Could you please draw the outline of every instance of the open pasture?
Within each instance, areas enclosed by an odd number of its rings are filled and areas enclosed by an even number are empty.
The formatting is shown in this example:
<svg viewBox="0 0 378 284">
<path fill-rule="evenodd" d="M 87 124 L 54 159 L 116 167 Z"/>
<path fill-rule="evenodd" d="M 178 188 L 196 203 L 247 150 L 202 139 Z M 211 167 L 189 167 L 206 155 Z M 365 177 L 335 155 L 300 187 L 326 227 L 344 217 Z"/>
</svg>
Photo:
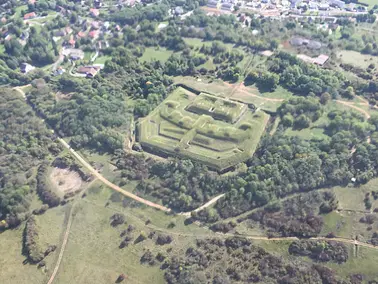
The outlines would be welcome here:
<svg viewBox="0 0 378 284">
<path fill-rule="evenodd" d="M 247 105 L 239 102 L 209 94 L 201 93 L 197 96 L 180 86 L 147 117 L 140 120 L 138 134 L 141 145 L 148 150 L 154 152 L 194 159 L 214 169 L 222 171 L 236 165 L 252 156 L 268 121 L 269 115 L 261 111 L 254 109 L 253 105 Z"/>
</svg>

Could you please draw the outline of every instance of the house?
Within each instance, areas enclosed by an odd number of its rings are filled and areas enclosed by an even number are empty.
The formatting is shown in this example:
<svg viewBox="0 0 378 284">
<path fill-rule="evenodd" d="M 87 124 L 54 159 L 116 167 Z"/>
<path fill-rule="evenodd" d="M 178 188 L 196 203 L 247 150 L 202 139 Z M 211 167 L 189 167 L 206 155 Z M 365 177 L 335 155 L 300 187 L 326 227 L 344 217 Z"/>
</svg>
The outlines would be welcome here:
<svg viewBox="0 0 378 284">
<path fill-rule="evenodd" d="M 75 50 L 71 50 L 69 51 L 69 55 L 71 60 L 82 60 L 84 57 L 84 52 L 82 50 L 76 49 Z"/>
<path fill-rule="evenodd" d="M 88 35 L 89 35 L 89 37 L 93 39 L 97 39 L 99 36 L 99 31 L 97 30 L 94 30 L 90 31 Z"/>
<path fill-rule="evenodd" d="M 105 30 L 109 29 L 110 25 L 110 22 L 107 21 L 103 23 L 103 27 Z"/>
<path fill-rule="evenodd" d="M 83 38 L 87 35 L 82 31 L 80 31 L 79 33 L 78 31 L 77 38 Z"/>
<path fill-rule="evenodd" d="M 29 32 L 25 30 L 25 31 L 22 32 L 20 36 L 21 40 L 27 40 L 29 37 Z"/>
<path fill-rule="evenodd" d="M 91 24 L 91 28 L 93 29 L 97 29 L 96 30 L 100 28 L 100 23 L 96 21 L 93 21 Z"/>
<path fill-rule="evenodd" d="M 316 50 L 321 48 L 322 44 L 320 42 L 311 40 L 311 42 L 310 40 L 307 44 L 307 47 L 310 49 Z"/>
<path fill-rule="evenodd" d="M 98 17 L 100 13 L 98 9 L 92 8 L 90 8 L 90 12 L 91 16 L 96 17 Z"/>
<path fill-rule="evenodd" d="M 96 66 L 80 66 L 77 70 L 76 72 L 80 74 L 87 74 L 85 75 L 89 78 L 92 78 L 96 76 L 100 69 L 100 67 Z"/>
<path fill-rule="evenodd" d="M 329 56 L 322 54 L 320 55 L 316 58 L 314 59 L 314 63 L 320 66 L 322 66 L 328 61 L 329 57 Z"/>
<path fill-rule="evenodd" d="M 68 25 L 65 29 L 65 31 L 67 35 L 72 33 L 72 30 Z"/>
<path fill-rule="evenodd" d="M 69 41 L 68 40 L 68 45 L 73 48 L 75 47 L 76 42 L 73 37 L 72 34 Z"/>
<path fill-rule="evenodd" d="M 60 6 L 57 5 L 56 7 L 56 11 L 64 15 L 67 13 L 66 9 L 64 7 Z"/>
<path fill-rule="evenodd" d="M 323 3 L 319 4 L 319 10 L 325 11 L 329 9 L 330 7 L 331 6 L 327 3 Z"/>
<path fill-rule="evenodd" d="M 218 1 L 214 0 L 209 0 L 207 4 L 207 7 L 214 8 L 218 8 Z"/>
<path fill-rule="evenodd" d="M 35 67 L 27 63 L 21 63 L 20 68 L 21 72 L 26 74 L 27 73 L 35 69 Z"/>
<path fill-rule="evenodd" d="M 57 69 L 52 72 L 52 76 L 57 76 L 62 75 L 65 71 L 66 70 L 61 67 L 58 67 Z"/>
<path fill-rule="evenodd" d="M 36 13 L 34 12 L 30 12 L 32 13 L 28 13 L 24 15 L 24 20 L 27 20 L 32 19 L 36 17 Z"/>
<path fill-rule="evenodd" d="M 299 37 L 295 37 L 290 40 L 290 44 L 293 46 L 300 46 L 304 44 L 305 39 Z"/>
<path fill-rule="evenodd" d="M 343 9 L 345 8 L 345 2 L 340 0 L 329 0 L 329 4 L 334 7 L 337 7 Z"/>
<path fill-rule="evenodd" d="M 179 6 L 177 6 L 176 8 L 175 6 L 174 13 L 174 14 L 178 16 L 183 14 L 184 12 L 183 8 Z"/>
<path fill-rule="evenodd" d="M 316 2 L 310 1 L 308 6 L 310 10 L 317 10 L 318 8 L 318 3 Z"/>
<path fill-rule="evenodd" d="M 1 23 L 4 24 L 7 22 L 7 19 L 4 17 L 1 18 Z"/>
<path fill-rule="evenodd" d="M 29 0 L 28 3 L 29 4 L 34 5 L 36 2 L 36 0 Z"/>
<path fill-rule="evenodd" d="M 58 30 L 60 31 L 55 31 L 54 34 L 55 37 L 63 37 L 67 35 L 66 31 L 64 30 Z"/>
<path fill-rule="evenodd" d="M 355 4 L 353 3 L 351 3 L 347 5 L 345 9 L 348 11 L 355 11 Z"/>
<path fill-rule="evenodd" d="M 322 54 L 315 58 L 313 58 L 309 56 L 302 54 L 298 54 L 297 57 L 305 62 L 313 64 L 318 64 L 316 65 L 322 66 L 328 61 L 329 57 L 329 56 Z"/>
<path fill-rule="evenodd" d="M 118 25 L 116 25 L 115 29 L 118 31 L 122 30 L 120 29 L 122 28 Z"/>
<path fill-rule="evenodd" d="M 223 10 L 232 11 L 234 7 L 235 6 L 231 3 L 222 3 L 221 8 Z"/>
<path fill-rule="evenodd" d="M 96 8 L 98 8 L 102 6 L 103 4 L 101 0 L 94 0 L 94 4 Z"/>
</svg>

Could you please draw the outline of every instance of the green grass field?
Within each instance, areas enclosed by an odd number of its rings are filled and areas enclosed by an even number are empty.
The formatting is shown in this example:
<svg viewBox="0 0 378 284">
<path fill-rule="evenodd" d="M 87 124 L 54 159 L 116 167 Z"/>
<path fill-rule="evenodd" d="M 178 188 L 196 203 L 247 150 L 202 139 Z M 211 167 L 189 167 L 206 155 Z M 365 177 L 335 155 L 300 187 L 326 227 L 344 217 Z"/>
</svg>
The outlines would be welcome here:
<svg viewBox="0 0 378 284">
<path fill-rule="evenodd" d="M 361 0 L 358 2 L 362 3 L 370 5 L 369 6 L 369 7 L 373 7 L 374 5 L 378 5 L 378 0 Z"/>
<path fill-rule="evenodd" d="M 158 60 L 162 62 L 163 63 L 167 61 L 169 57 L 173 54 L 173 51 L 167 50 L 166 48 L 160 47 L 157 49 L 154 47 L 150 47 L 146 48 L 144 53 L 140 59 L 141 62 L 145 61 L 149 62 L 153 60 Z"/>
<path fill-rule="evenodd" d="M 48 245 L 57 245 L 58 249 L 47 257 L 45 259 L 47 271 L 38 268 L 34 265 L 26 264 L 22 264 L 26 257 L 22 255 L 22 237 L 25 223 L 21 224 L 18 228 L 0 233 L 0 255 L 1 253 L 0 264 L 1 265 L 0 274 L 1 284 L 12 284 L 16 283 L 23 284 L 38 284 L 47 282 L 47 278 L 55 264 L 61 240 L 64 226 L 64 222 L 68 206 L 64 207 L 59 207 L 48 210 L 45 214 L 36 217 L 37 221 L 39 238 L 39 244 L 41 248 L 46 249 Z"/>
<path fill-rule="evenodd" d="M 214 234 L 194 225 L 184 226 L 184 218 L 179 216 L 174 217 L 167 215 L 163 212 L 148 208 L 136 206 L 132 206 L 133 202 L 127 207 L 122 206 L 122 202 L 111 202 L 109 206 L 105 206 L 113 192 L 95 185 L 88 192 L 87 197 L 79 201 L 75 209 L 73 222 L 69 239 L 61 266 L 54 283 L 63 284 L 70 283 L 93 284 L 114 283 L 118 276 L 123 272 L 128 278 L 126 283 L 164 283 L 164 271 L 160 269 L 159 265 L 153 266 L 145 265 L 140 263 L 141 256 L 149 249 L 155 255 L 159 252 L 166 254 L 167 248 L 173 248 L 169 255 L 180 255 L 185 252 L 187 248 L 194 243 L 196 237 L 209 236 Z M 171 235 L 174 240 L 171 244 L 163 246 L 156 245 L 154 241 L 149 239 L 137 244 L 132 243 L 127 247 L 120 249 L 119 244 L 124 239 L 119 236 L 122 230 L 126 229 L 128 225 L 134 225 L 135 231 L 131 234 L 135 240 L 142 231 L 148 235 L 151 231 L 161 232 Z M 123 213 L 126 217 L 127 224 L 121 225 L 116 228 L 110 227 L 110 217 L 115 213 Z M 172 221 L 176 224 L 175 228 L 168 230 L 168 226 Z M 148 225 L 144 224 L 148 220 L 152 222 Z"/>
<path fill-rule="evenodd" d="M 28 6 L 26 5 L 22 5 L 15 8 L 15 15 L 14 13 L 13 17 L 18 18 L 20 18 L 22 13 L 22 11 L 26 11 L 28 10 Z"/>
<path fill-rule="evenodd" d="M 111 60 L 112 59 L 111 56 L 98 56 L 94 62 L 92 63 L 97 64 L 106 64 L 104 63 L 108 60 Z"/>
<path fill-rule="evenodd" d="M 357 210 L 366 211 L 364 201 L 366 193 L 371 193 L 371 191 L 378 191 L 378 179 L 373 179 L 366 184 L 356 187 L 334 187 L 333 189 L 339 201 L 339 208 L 350 210 Z M 378 200 L 374 200 L 374 199 L 370 194 L 370 200 L 372 204 L 372 209 L 377 208 L 378 206 Z"/>
<path fill-rule="evenodd" d="M 376 56 L 365 54 L 360 53 L 356 51 L 348 50 L 343 50 L 337 53 L 337 58 L 340 60 L 344 63 L 354 65 L 354 66 L 366 69 L 370 64 L 375 64 L 377 67 L 378 63 L 378 57 Z"/>
<path fill-rule="evenodd" d="M 270 116 L 261 110 L 254 112 L 242 103 L 203 93 L 198 96 L 183 88 L 179 87 L 158 107 L 149 116 L 139 121 L 139 142 L 149 150 L 167 153 L 171 155 L 192 158 L 220 171 L 233 166 L 251 157 L 256 149 Z"/>
</svg>

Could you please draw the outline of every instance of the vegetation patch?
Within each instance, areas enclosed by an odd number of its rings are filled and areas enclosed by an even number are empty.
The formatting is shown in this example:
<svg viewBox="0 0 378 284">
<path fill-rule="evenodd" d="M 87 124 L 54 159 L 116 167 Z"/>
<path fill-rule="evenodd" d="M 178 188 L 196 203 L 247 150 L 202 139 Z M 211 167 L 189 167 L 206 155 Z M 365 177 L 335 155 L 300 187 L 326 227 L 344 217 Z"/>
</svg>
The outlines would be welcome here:
<svg viewBox="0 0 378 284">
<path fill-rule="evenodd" d="M 54 168 L 53 169 L 49 177 L 51 182 L 58 191 L 59 193 L 64 195 L 66 194 L 73 193 L 81 188 L 83 182 L 80 176 L 77 172 L 72 171 L 68 169 Z"/>
</svg>

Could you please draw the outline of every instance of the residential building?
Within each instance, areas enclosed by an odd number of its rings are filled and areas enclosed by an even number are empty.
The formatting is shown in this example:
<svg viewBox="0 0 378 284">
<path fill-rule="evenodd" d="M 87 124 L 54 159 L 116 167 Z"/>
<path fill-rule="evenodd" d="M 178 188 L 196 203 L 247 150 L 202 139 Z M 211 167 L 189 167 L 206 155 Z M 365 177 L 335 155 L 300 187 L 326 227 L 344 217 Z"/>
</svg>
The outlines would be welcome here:
<svg viewBox="0 0 378 284">
<path fill-rule="evenodd" d="M 27 20 L 32 19 L 36 17 L 36 13 L 34 12 L 30 12 L 32 13 L 28 13 L 24 15 L 24 20 Z"/>
<path fill-rule="evenodd" d="M 96 21 L 93 21 L 91 24 L 91 28 L 94 29 L 99 29 L 100 27 L 100 23 Z"/>
<path fill-rule="evenodd" d="M 314 59 L 314 63 L 318 65 L 322 66 L 328 61 L 329 57 L 329 56 L 322 54 L 320 55 L 316 58 Z"/>
<path fill-rule="evenodd" d="M 69 51 L 69 55 L 71 60 L 80 60 L 84 59 L 84 53 L 83 51 L 78 49 L 74 49 Z"/>
<path fill-rule="evenodd" d="M 221 8 L 222 10 L 233 11 L 234 7 L 235 6 L 231 3 L 222 3 Z"/>
<path fill-rule="evenodd" d="M 219 4 L 217 0 L 209 0 L 207 4 L 207 7 L 214 8 L 218 8 L 219 6 Z"/>
<path fill-rule="evenodd" d="M 98 17 L 100 13 L 98 9 L 92 8 L 90 8 L 90 14 L 94 17 Z"/>
<path fill-rule="evenodd" d="M 55 31 L 54 34 L 55 37 L 63 37 L 67 35 L 66 31 L 64 30 L 58 30 L 60 31 Z"/>
<path fill-rule="evenodd" d="M 310 1 L 308 5 L 308 8 L 311 10 L 317 10 L 318 8 L 318 3 L 313 1 Z"/>
<path fill-rule="evenodd" d="M 328 3 L 332 6 L 337 7 L 343 9 L 344 9 L 346 4 L 345 3 L 344 1 L 338 0 L 329 0 Z"/>
<path fill-rule="evenodd" d="M 76 41 L 75 41 L 73 36 L 71 35 L 69 42 L 68 40 L 68 45 L 73 48 L 75 47 Z"/>
<path fill-rule="evenodd" d="M 77 73 L 84 74 L 89 78 L 91 78 L 95 77 L 100 70 L 100 67 L 96 66 L 81 66 L 77 69 Z"/>
<path fill-rule="evenodd" d="M 89 37 L 93 39 L 97 39 L 99 36 L 99 31 L 97 30 L 94 30 L 90 31 L 88 35 L 89 35 Z"/>
<path fill-rule="evenodd" d="M 325 11 L 329 9 L 330 7 L 331 6 L 327 3 L 323 3 L 319 4 L 319 10 Z"/>
<path fill-rule="evenodd" d="M 35 67 L 27 63 L 21 63 L 20 68 L 21 72 L 23 73 L 27 73 L 35 69 Z"/>
<path fill-rule="evenodd" d="M 21 40 L 27 40 L 29 37 L 29 32 L 25 30 L 25 31 L 22 32 L 20 36 Z"/>
<path fill-rule="evenodd" d="M 184 9 L 182 7 L 178 6 L 176 8 L 175 6 L 174 13 L 174 14 L 178 16 L 183 14 L 184 13 Z"/>
</svg>

